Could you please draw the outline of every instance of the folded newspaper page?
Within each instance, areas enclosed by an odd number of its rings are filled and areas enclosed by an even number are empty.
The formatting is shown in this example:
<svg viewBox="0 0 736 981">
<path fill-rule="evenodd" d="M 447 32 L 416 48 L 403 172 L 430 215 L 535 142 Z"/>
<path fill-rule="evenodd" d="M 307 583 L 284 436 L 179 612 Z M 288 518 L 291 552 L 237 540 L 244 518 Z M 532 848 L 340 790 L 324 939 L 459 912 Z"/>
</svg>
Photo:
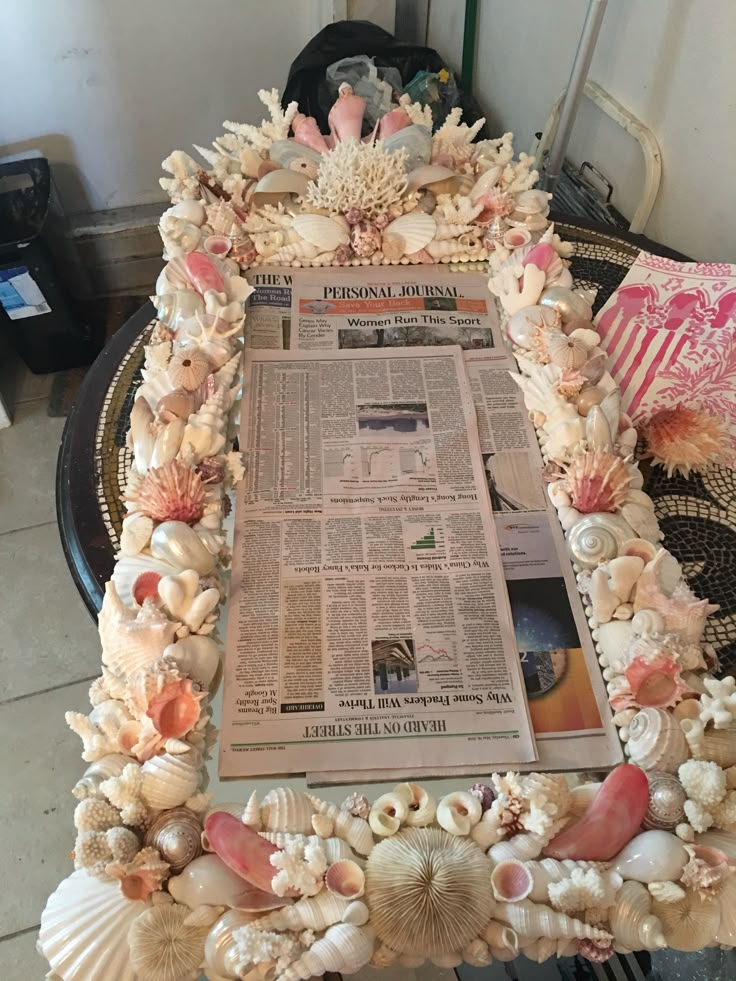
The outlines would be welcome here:
<svg viewBox="0 0 736 981">
<path fill-rule="evenodd" d="M 332 351 L 249 350 L 246 356 L 241 442 L 248 470 L 238 489 L 219 772 L 224 777 L 318 770 L 359 770 L 530 762 L 536 758 L 520 664 L 484 472 L 473 402 L 460 347 L 441 346 Z"/>
</svg>

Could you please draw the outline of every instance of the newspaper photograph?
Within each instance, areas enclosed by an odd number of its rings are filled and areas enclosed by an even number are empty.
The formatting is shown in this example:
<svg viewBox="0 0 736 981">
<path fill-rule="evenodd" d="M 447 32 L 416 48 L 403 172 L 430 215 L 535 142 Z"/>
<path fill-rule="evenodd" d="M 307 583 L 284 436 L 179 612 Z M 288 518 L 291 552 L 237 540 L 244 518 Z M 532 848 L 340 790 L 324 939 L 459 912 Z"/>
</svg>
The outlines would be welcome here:
<svg viewBox="0 0 736 981">
<path fill-rule="evenodd" d="M 246 313 L 245 345 L 249 348 L 282 350 L 290 348 L 292 273 L 277 267 L 259 267 L 248 270 L 246 277 L 249 283 L 254 289 L 247 302 Z"/>
<path fill-rule="evenodd" d="M 291 319 L 293 324 L 292 349 L 361 349 L 458 345 L 467 350 L 492 348 L 501 344 L 495 303 L 487 288 L 487 275 L 469 272 L 454 272 L 445 268 L 380 266 L 332 271 L 301 271 L 293 280 Z"/>
<path fill-rule="evenodd" d="M 460 347 L 442 345 L 404 349 L 323 351 L 247 351 L 241 437 L 247 472 L 238 489 L 226 658 L 220 768 L 222 777 L 328 770 L 386 769 L 398 762 L 407 769 L 534 761 L 536 753 L 478 436 L 474 405 Z"/>
</svg>

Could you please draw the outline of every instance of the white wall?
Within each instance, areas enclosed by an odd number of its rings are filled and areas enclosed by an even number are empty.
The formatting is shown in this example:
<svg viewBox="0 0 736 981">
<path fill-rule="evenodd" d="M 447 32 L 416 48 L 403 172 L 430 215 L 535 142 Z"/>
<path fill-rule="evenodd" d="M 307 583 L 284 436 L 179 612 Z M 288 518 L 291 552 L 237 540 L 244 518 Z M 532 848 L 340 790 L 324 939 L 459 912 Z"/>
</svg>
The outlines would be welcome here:
<svg viewBox="0 0 736 981">
<path fill-rule="evenodd" d="M 736 60 L 732 54 L 736 30 L 735 0 L 609 0 L 590 75 L 654 132 L 662 150 L 663 182 L 646 233 L 652 238 L 697 258 L 736 262 Z M 535 132 L 542 129 L 551 105 L 566 84 L 587 7 L 588 0 L 480 0 L 474 93 L 487 113 L 491 130 L 499 134 L 512 129 L 519 149 L 529 150 Z M 568 156 L 577 163 L 588 158 L 616 184 L 614 202 L 629 217 L 633 213 L 644 173 L 639 146 L 586 99 L 577 120 Z M 461 59 L 463 0 L 443 0 L 432 5 L 429 42 L 455 66 Z"/>
<path fill-rule="evenodd" d="M 155 202 L 165 198 L 158 185 L 161 161 L 174 148 L 188 149 L 193 141 L 205 145 L 222 132 L 221 120 L 258 121 L 265 112 L 255 93 L 259 88 L 284 87 L 291 62 L 311 36 L 319 30 L 330 5 L 317 0 L 37 0 L 7 0 L 0 33 L 0 155 L 39 145 L 55 164 L 55 176 L 68 214 Z"/>
</svg>

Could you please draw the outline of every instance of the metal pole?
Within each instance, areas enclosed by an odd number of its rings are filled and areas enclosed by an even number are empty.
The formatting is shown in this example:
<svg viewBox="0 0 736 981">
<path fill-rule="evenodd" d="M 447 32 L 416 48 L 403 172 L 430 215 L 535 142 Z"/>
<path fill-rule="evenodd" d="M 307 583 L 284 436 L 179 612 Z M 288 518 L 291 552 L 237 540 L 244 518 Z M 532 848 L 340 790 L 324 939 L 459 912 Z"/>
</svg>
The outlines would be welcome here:
<svg viewBox="0 0 736 981">
<path fill-rule="evenodd" d="M 589 5 L 572 68 L 565 96 L 561 107 L 559 120 L 546 163 L 542 185 L 545 190 L 553 192 L 560 177 L 564 158 L 590 66 L 601 25 L 607 4 L 607 0 L 589 0 Z"/>
</svg>

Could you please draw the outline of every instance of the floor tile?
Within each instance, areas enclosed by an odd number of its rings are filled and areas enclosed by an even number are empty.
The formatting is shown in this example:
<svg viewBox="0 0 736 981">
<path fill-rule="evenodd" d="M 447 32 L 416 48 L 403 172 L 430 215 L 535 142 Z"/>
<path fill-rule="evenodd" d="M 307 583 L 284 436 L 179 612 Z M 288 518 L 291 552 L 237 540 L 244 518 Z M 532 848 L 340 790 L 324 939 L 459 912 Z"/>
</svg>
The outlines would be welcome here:
<svg viewBox="0 0 736 981">
<path fill-rule="evenodd" d="M 8 408 L 12 410 L 20 404 L 37 399 L 47 399 L 56 373 L 51 373 L 38 375 L 31 372 L 12 348 L 11 348 L 4 339 L 0 341 L 0 392 Z"/>
<path fill-rule="evenodd" d="M 46 964 L 35 948 L 38 934 L 37 928 L 33 930 L 7 940 L 0 941 L 0 961 L 3 981 L 40 981 L 46 975 Z"/>
<path fill-rule="evenodd" d="M 38 924 L 47 898 L 61 880 L 73 870 L 70 854 L 74 844 L 73 811 L 76 802 L 70 791 L 86 766 L 80 759 L 81 741 L 65 726 L 64 711 L 89 711 L 87 682 L 0 706 L 0 726 L 3 748 L 0 766 L 0 826 L 3 830 L 3 847 L 0 851 L 0 881 L 7 886 L 0 891 L 0 921 L 4 934 L 13 933 Z M 0 969 L 0 977 L 7 981 L 5 972 Z M 18 888 L 6 888 L 14 883 Z"/>
<path fill-rule="evenodd" d="M 65 422 L 65 418 L 49 418 L 46 411 L 46 400 L 20 404 L 14 412 L 13 426 L 0 431 L 0 533 L 56 520 L 54 498 L 56 463 L 60 441 Z"/>
<path fill-rule="evenodd" d="M 0 591 L 0 663 L 3 675 L 0 702 L 99 674 L 100 648 L 96 626 L 77 592 L 63 554 L 56 524 L 47 524 L 0 535 L 0 564 L 7 587 Z"/>
</svg>

